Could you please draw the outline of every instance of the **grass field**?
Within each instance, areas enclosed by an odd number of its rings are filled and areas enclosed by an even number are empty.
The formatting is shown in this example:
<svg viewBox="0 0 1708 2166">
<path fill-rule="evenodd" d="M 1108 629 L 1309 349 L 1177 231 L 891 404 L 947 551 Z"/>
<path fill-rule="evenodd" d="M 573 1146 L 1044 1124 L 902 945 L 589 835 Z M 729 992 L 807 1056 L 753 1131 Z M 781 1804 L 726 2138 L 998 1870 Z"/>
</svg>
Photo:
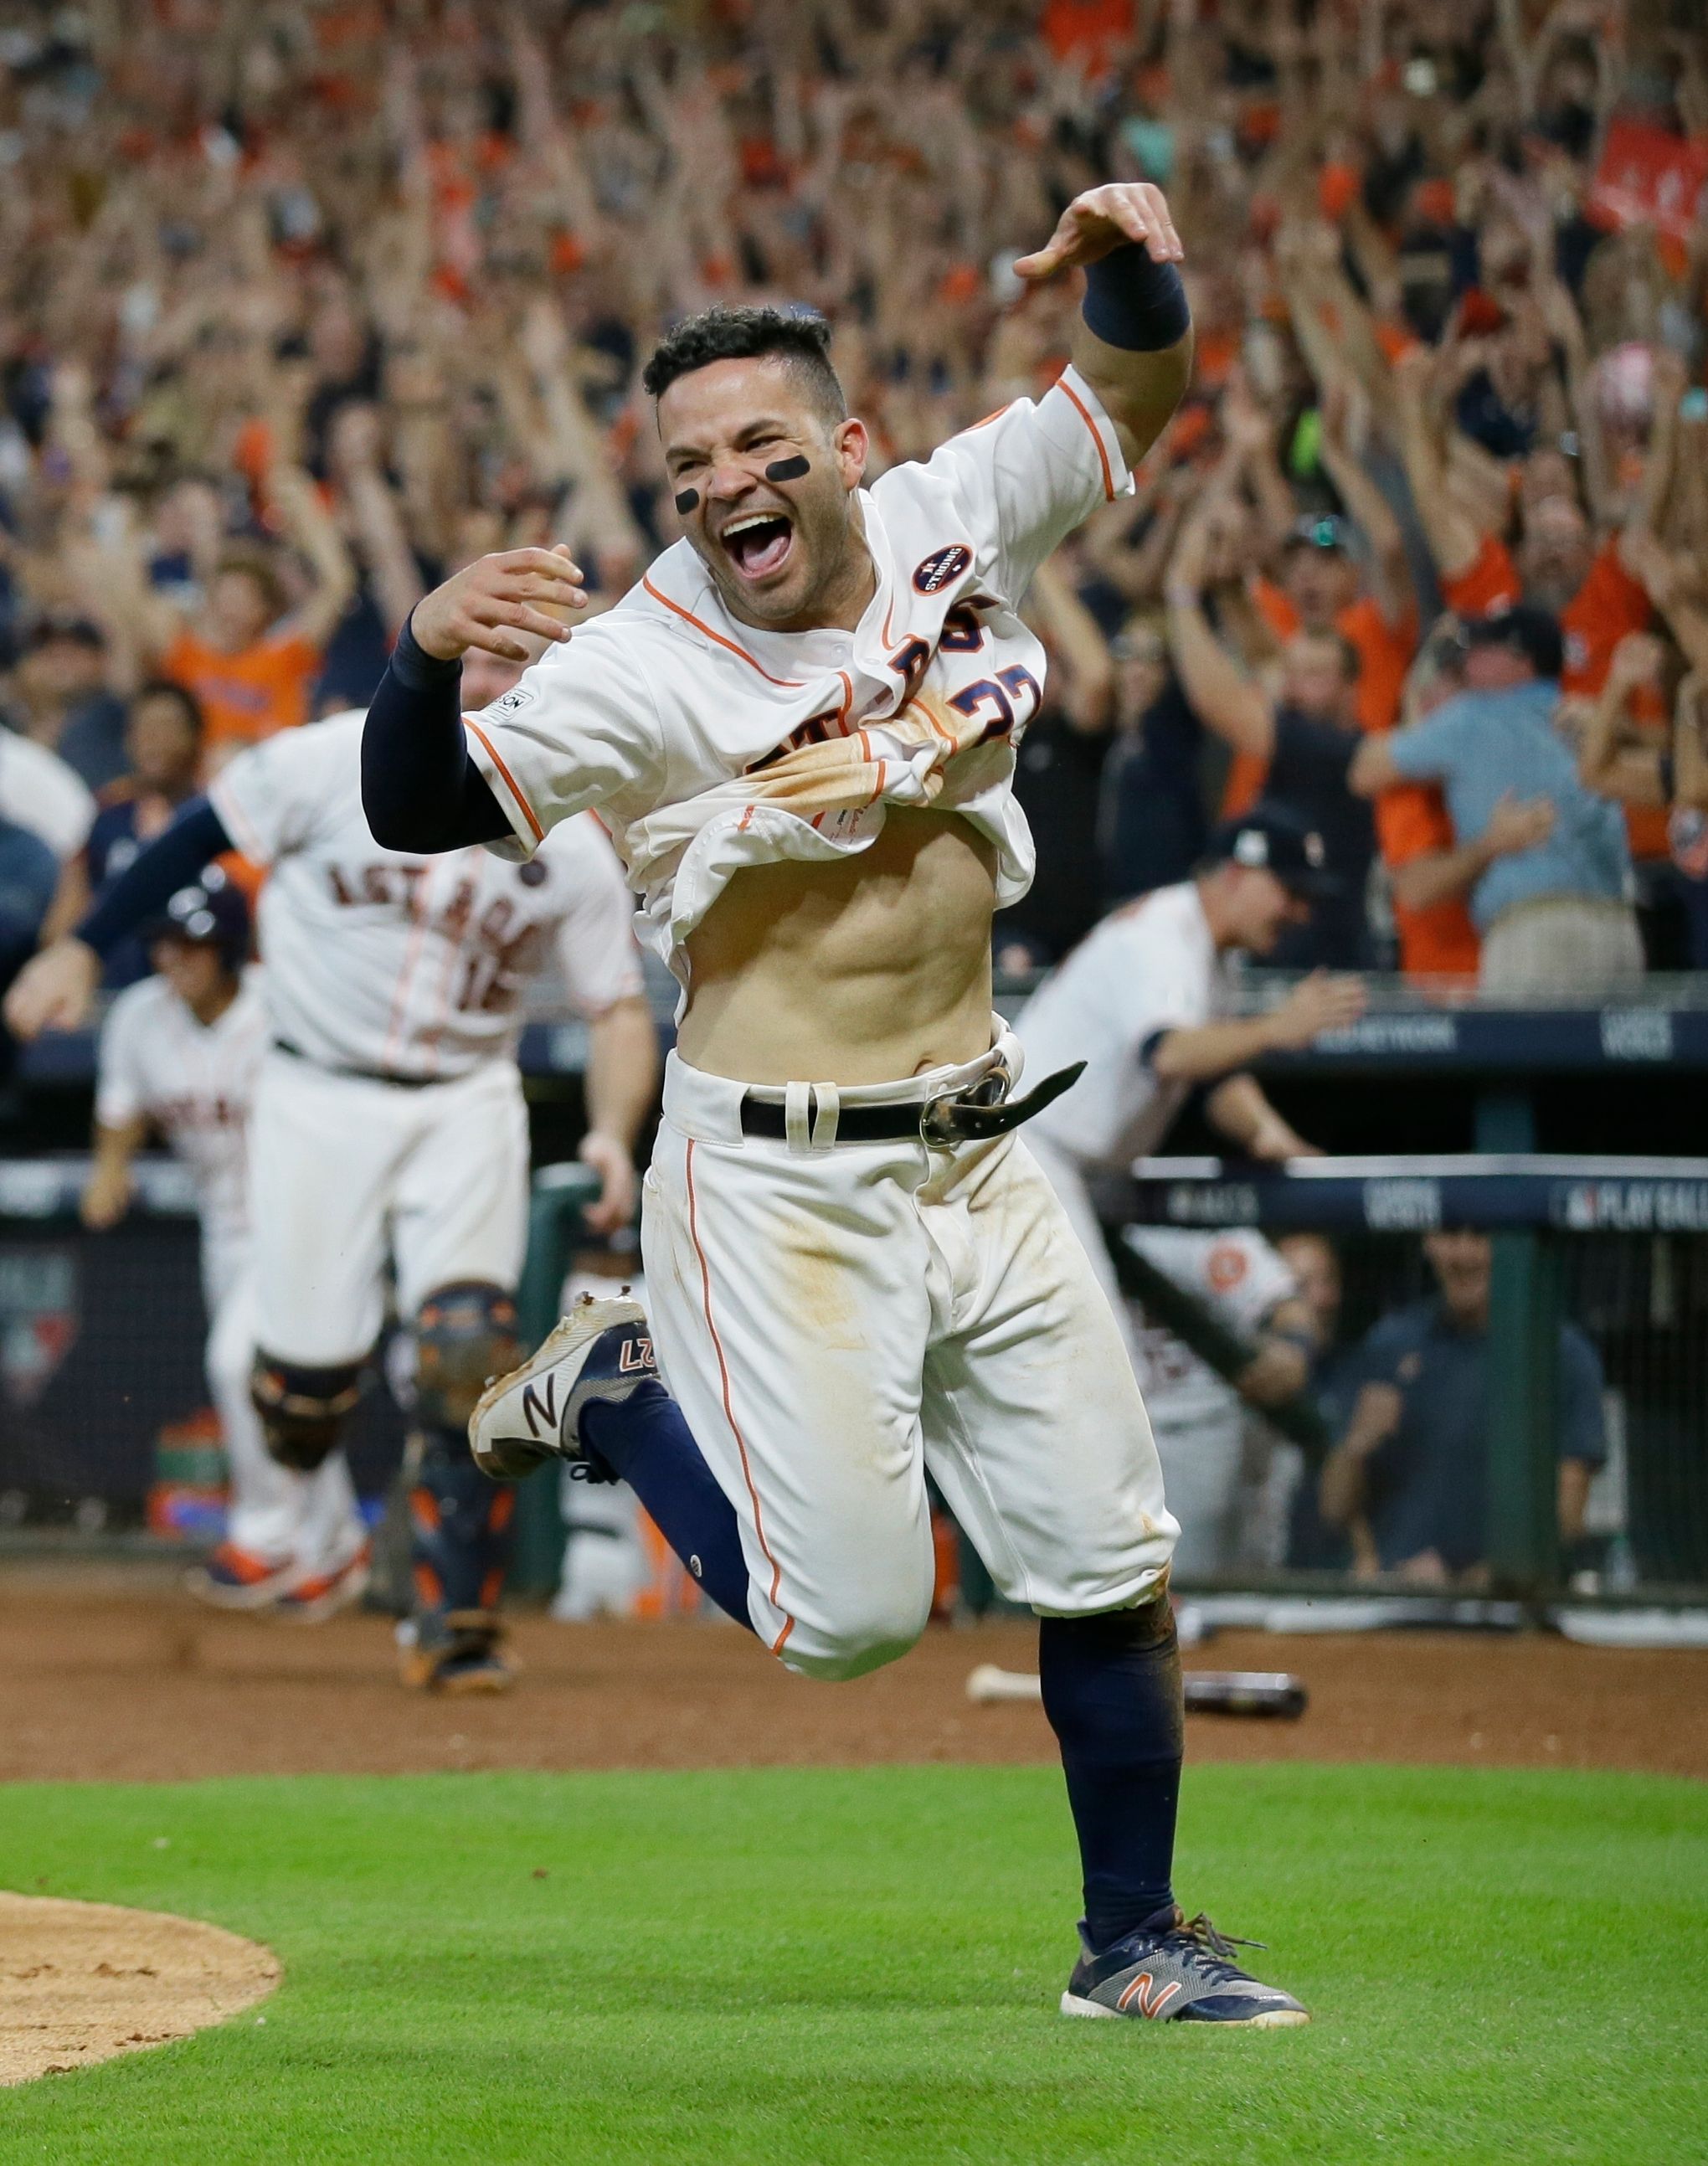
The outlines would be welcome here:
<svg viewBox="0 0 1708 2166">
<path fill-rule="evenodd" d="M 1179 1888 L 1187 1904 L 1272 1945 L 1262 1968 L 1314 2008 L 1308 2031 L 1247 2034 L 1059 2019 L 1075 1906 L 1068 1823 L 1054 1772 L 1023 1767 L 229 1781 L 182 1787 L 19 1786 L 0 1790 L 0 1884 L 194 1914 L 267 1942 L 283 1959 L 286 1983 L 264 2009 L 186 2042 L 0 2095 L 0 2159 L 234 2166 L 234 2162 L 647 2161 L 653 2166 L 849 2166 L 866 2161 L 1090 2166 L 1130 2161 L 1676 2160 L 1708 2156 L 1708 1789 L 1661 1778 L 1291 1766 L 1195 1768 L 1187 1777 Z"/>
</svg>

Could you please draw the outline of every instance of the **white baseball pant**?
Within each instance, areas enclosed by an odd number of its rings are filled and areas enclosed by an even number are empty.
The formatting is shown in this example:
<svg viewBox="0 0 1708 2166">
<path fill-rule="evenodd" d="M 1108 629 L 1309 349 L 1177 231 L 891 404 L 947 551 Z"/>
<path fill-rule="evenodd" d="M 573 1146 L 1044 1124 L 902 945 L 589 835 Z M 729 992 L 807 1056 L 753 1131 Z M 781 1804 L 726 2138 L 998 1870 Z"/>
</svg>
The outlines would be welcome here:
<svg viewBox="0 0 1708 2166">
<path fill-rule="evenodd" d="M 249 1243 L 220 1242 L 203 1244 L 204 1294 L 210 1324 L 204 1359 L 209 1390 L 219 1418 L 230 1482 L 226 1535 L 237 1547 L 273 1565 L 295 1561 L 309 1577 L 335 1568 L 358 1548 L 366 1535 L 344 1455 L 336 1452 L 315 1473 L 304 1475 L 281 1466 L 269 1453 L 251 1393 L 251 1376 L 256 1341 L 255 1276 Z"/>
<path fill-rule="evenodd" d="M 322 1367 L 363 1359 L 385 1321 L 387 1258 L 394 1265 L 399 1312 L 410 1317 L 434 1288 L 458 1281 L 484 1281 L 512 1290 L 519 1277 L 526 1237 L 528 1137 L 520 1077 L 513 1062 L 494 1059 L 452 1081 L 411 1088 L 332 1072 L 277 1051 L 264 1061 L 250 1123 L 251 1222 L 255 1229 L 258 1337 L 275 1359 Z"/>
<path fill-rule="evenodd" d="M 1079 1615 L 1134 1605 L 1166 1572 L 1174 1538 L 1150 1427 L 1120 1334 L 1079 1241 L 1028 1151 L 1015 1136 L 939 1151 L 915 1140 L 836 1144 L 834 1107 L 907 1097 L 977 1079 L 988 1062 L 866 1090 L 817 1086 L 819 1115 L 808 1131 L 806 1086 L 791 1086 L 793 1141 L 742 1135 L 743 1084 L 692 1069 L 674 1054 L 666 1066 L 663 1121 L 647 1181 L 642 1236 L 651 1318 L 661 1368 L 740 1524 L 755 1630 L 788 1667 L 818 1677 L 853 1677 L 903 1653 L 925 1626 L 934 1585 L 926 1468 L 1004 1594 L 1047 1614 Z M 1019 1049 L 1003 1042 L 1013 1073 Z"/>
</svg>

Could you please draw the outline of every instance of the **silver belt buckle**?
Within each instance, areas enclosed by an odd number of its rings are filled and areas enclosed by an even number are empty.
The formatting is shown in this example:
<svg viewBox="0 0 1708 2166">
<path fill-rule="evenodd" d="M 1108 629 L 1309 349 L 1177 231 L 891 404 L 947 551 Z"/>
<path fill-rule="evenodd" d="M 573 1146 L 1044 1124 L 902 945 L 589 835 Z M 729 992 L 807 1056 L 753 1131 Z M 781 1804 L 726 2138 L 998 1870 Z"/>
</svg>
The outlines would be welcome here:
<svg viewBox="0 0 1708 2166">
<path fill-rule="evenodd" d="M 923 1102 L 919 1124 L 920 1137 L 928 1148 L 947 1149 L 953 1147 L 959 1139 L 954 1125 L 954 1109 L 960 1101 L 956 1093 L 944 1092 Z"/>
<path fill-rule="evenodd" d="M 957 1090 L 941 1092 L 923 1103 L 919 1125 L 922 1140 L 930 1148 L 949 1149 L 965 1139 L 958 1129 L 954 1118 L 957 1109 L 973 1100 L 974 1094 L 993 1084 L 998 1086 L 991 1104 L 1001 1104 L 1013 1087 L 1013 1078 L 1005 1061 L 997 1059 L 986 1075 Z"/>
</svg>

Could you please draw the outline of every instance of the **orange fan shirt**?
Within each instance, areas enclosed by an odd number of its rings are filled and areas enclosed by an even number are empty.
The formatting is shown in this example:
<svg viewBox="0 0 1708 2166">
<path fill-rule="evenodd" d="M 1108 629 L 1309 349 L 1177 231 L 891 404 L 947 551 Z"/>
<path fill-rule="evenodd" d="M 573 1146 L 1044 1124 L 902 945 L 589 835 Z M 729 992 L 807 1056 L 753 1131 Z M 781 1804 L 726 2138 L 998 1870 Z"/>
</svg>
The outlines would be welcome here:
<svg viewBox="0 0 1708 2166">
<path fill-rule="evenodd" d="M 161 673 L 194 694 L 204 709 L 208 748 L 232 748 L 252 743 L 309 720 L 310 689 L 321 665 L 321 651 L 315 643 L 288 630 L 274 632 L 236 653 L 221 651 L 187 630 L 181 631 L 161 659 Z"/>
</svg>

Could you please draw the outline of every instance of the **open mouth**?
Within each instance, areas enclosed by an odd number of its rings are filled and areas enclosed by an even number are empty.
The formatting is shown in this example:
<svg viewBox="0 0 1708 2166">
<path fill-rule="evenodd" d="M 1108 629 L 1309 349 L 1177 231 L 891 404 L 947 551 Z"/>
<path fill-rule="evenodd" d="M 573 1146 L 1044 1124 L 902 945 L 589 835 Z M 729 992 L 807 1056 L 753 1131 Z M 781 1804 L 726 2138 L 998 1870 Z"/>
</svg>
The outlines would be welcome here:
<svg viewBox="0 0 1708 2166">
<path fill-rule="evenodd" d="M 745 578 L 757 581 L 775 573 L 784 563 L 792 544 L 792 525 L 785 515 L 769 511 L 742 515 L 723 527 L 719 538 L 738 573 Z"/>
</svg>

